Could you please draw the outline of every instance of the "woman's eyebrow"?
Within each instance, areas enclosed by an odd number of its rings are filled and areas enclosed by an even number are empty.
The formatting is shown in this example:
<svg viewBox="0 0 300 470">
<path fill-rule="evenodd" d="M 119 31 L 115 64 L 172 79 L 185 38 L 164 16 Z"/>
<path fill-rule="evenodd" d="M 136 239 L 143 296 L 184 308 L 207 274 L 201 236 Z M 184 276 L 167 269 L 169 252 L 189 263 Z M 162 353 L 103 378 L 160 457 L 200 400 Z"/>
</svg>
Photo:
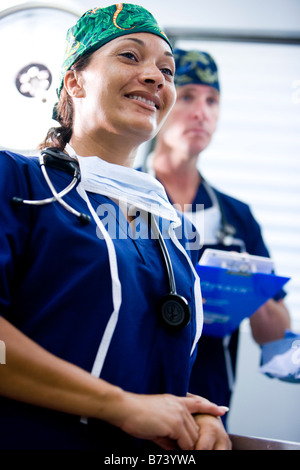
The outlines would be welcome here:
<svg viewBox="0 0 300 470">
<path fill-rule="evenodd" d="M 123 38 L 122 39 L 122 40 L 127 41 L 132 41 L 137 43 L 144 47 L 145 47 L 145 42 L 143 40 L 136 38 L 125 37 Z M 172 52 L 167 51 L 166 50 L 164 54 L 167 56 L 169 56 L 173 58 L 173 56 Z"/>
</svg>

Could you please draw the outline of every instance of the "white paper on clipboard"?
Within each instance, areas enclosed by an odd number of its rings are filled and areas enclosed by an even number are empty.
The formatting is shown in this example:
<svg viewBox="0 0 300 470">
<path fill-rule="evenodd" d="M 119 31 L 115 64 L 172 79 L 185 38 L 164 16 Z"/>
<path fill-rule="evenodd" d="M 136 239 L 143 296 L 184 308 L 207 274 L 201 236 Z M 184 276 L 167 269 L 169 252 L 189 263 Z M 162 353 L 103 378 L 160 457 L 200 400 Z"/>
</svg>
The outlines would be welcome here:
<svg viewBox="0 0 300 470">
<path fill-rule="evenodd" d="M 274 264 L 273 260 L 267 257 L 254 256 L 247 253 L 240 253 L 232 251 L 227 251 L 211 249 L 206 249 L 203 254 L 199 262 L 200 265 L 219 267 L 231 271 L 245 273 L 255 273 L 257 272 L 266 274 L 270 274 L 274 272 Z"/>
</svg>

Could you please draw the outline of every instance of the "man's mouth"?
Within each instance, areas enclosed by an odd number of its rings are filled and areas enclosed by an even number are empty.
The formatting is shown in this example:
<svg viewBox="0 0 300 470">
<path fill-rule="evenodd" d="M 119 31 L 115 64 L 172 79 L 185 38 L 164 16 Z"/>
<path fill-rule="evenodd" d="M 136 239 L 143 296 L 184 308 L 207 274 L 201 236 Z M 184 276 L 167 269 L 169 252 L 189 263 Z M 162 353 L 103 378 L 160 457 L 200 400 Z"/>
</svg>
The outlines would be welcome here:
<svg viewBox="0 0 300 470">
<path fill-rule="evenodd" d="M 201 127 L 196 127 L 198 128 L 190 128 L 186 130 L 186 133 L 203 134 L 207 135 L 208 133 L 205 129 Z"/>
</svg>

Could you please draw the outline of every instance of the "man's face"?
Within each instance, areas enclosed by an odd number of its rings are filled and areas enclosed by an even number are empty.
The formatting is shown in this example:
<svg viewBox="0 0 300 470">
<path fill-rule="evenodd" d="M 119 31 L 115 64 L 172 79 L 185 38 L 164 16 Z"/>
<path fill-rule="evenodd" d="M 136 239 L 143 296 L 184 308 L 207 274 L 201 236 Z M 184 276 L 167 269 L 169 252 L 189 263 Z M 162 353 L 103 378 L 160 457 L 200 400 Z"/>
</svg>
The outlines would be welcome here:
<svg viewBox="0 0 300 470">
<path fill-rule="evenodd" d="M 214 88 L 209 86 L 192 84 L 182 86 L 177 88 L 177 97 L 176 102 L 166 122 L 160 132 L 160 139 L 163 139 L 165 145 L 170 148 L 176 148 L 177 152 L 180 148 L 191 156 L 196 156 L 206 148 L 210 142 L 214 132 L 215 132 L 219 115 L 219 107 L 220 97 L 219 92 Z"/>
</svg>

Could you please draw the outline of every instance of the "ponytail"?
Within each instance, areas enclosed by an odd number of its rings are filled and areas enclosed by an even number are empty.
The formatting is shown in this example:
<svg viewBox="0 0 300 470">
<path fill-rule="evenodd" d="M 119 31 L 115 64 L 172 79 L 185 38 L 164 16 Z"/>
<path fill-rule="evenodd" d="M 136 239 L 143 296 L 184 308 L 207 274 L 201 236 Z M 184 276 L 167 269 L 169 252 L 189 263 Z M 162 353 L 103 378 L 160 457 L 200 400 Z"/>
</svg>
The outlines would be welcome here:
<svg viewBox="0 0 300 470">
<path fill-rule="evenodd" d="M 39 146 L 40 150 L 46 147 L 55 147 L 63 151 L 66 145 L 70 140 L 72 135 L 73 119 L 73 103 L 71 98 L 68 94 L 64 88 L 63 88 L 61 92 L 59 101 L 56 106 L 56 120 L 59 122 L 60 126 L 56 127 L 51 127 L 48 131 L 46 136 L 43 142 Z"/>
<path fill-rule="evenodd" d="M 73 101 L 64 87 L 63 87 L 60 93 L 59 100 L 55 109 L 55 118 L 61 126 L 55 127 L 50 127 L 44 140 L 38 147 L 41 150 L 47 147 L 54 147 L 64 151 L 65 146 L 71 140 L 73 129 L 73 120 L 74 114 Z M 92 52 L 90 52 L 80 57 L 80 59 L 70 68 L 76 72 L 82 70 L 89 64 Z"/>
</svg>

